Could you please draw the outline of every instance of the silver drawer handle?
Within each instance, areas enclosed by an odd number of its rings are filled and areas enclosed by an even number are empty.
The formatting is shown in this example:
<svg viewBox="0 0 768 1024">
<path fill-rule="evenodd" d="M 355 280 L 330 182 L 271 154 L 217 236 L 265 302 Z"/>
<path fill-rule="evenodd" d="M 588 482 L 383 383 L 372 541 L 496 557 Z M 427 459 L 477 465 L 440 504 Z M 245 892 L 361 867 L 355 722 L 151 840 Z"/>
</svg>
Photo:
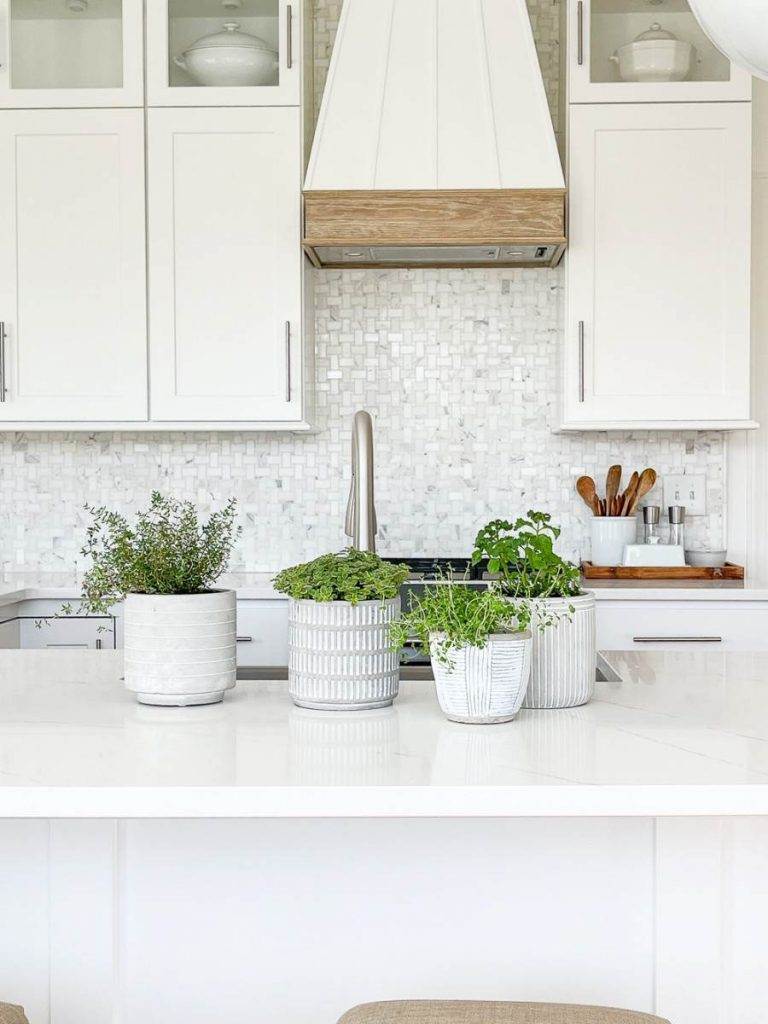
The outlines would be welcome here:
<svg viewBox="0 0 768 1024">
<path fill-rule="evenodd" d="M 6 402 L 7 391 L 6 380 L 6 328 L 4 322 L 0 322 L 0 402 Z"/>
<path fill-rule="evenodd" d="M 237 643 L 253 643 L 254 641 L 253 636 L 236 636 Z"/>
<path fill-rule="evenodd" d="M 286 402 L 290 404 L 292 396 L 291 363 L 291 325 L 290 321 L 285 321 L 285 353 L 286 375 Z"/>
<path fill-rule="evenodd" d="M 633 637 L 633 642 L 641 644 L 648 643 L 723 643 L 723 638 L 719 636 L 689 636 L 685 637 L 675 636 L 653 636 L 643 637 Z"/>
<path fill-rule="evenodd" d="M 286 57 L 287 68 L 292 70 L 293 62 L 293 48 L 292 25 L 293 18 L 292 15 L 292 6 L 288 5 L 286 10 L 287 32 Z"/>
<path fill-rule="evenodd" d="M 580 67 L 584 62 L 584 17 L 583 0 L 579 0 L 577 7 L 577 62 Z"/>
<path fill-rule="evenodd" d="M 578 326 L 578 341 L 579 351 L 578 355 L 579 363 L 579 403 L 585 402 L 585 325 L 584 321 L 579 321 Z"/>
</svg>

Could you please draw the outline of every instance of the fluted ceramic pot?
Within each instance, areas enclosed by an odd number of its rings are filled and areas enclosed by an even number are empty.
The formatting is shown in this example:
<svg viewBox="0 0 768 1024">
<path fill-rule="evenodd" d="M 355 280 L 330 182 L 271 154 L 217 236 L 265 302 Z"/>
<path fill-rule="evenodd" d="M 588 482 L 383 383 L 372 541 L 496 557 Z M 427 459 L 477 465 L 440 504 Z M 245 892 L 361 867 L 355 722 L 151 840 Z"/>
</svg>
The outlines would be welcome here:
<svg viewBox="0 0 768 1024">
<path fill-rule="evenodd" d="M 533 601 L 531 676 L 523 707 L 549 709 L 579 706 L 588 702 L 593 695 L 596 673 L 595 597 L 591 593 L 564 599 L 542 599 Z M 539 623 L 554 617 L 554 622 L 540 630 Z"/>
<path fill-rule="evenodd" d="M 223 590 L 189 595 L 158 595 L 128 594 L 124 609 L 124 662 L 126 687 L 135 693 L 139 702 L 152 705 L 183 706 L 217 703 L 236 682 L 236 595 L 234 591 Z"/>
<path fill-rule="evenodd" d="M 470 646 L 450 651 L 451 666 L 446 666 L 433 657 L 432 665 L 440 707 L 449 720 L 469 724 L 493 724 L 507 722 L 515 718 L 523 703 L 529 680 L 531 659 L 532 637 L 528 632 L 491 635 L 483 648 Z M 441 634 L 432 634 L 432 641 L 439 641 Z"/>
<path fill-rule="evenodd" d="M 291 599 L 289 603 L 289 692 L 296 706 L 312 709 L 342 711 L 375 709 L 391 705 L 399 691 L 399 652 L 392 649 L 389 634 L 390 626 L 400 614 L 400 597 L 385 601 L 367 601 L 354 604 L 340 601 L 324 602 Z"/>
</svg>

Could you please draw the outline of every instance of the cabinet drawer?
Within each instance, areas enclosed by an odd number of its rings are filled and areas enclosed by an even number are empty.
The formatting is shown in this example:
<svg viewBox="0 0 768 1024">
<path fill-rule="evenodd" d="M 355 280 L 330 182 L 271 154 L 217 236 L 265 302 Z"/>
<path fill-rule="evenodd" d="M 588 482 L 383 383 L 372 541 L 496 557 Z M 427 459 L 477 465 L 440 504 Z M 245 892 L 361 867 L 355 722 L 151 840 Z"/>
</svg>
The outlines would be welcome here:
<svg viewBox="0 0 768 1024">
<path fill-rule="evenodd" d="M 103 649 L 115 649 L 115 637 L 114 620 L 110 617 L 95 617 L 48 619 L 35 617 L 19 616 L 18 621 L 18 647 L 23 649 L 77 648 L 98 650 Z"/>
<path fill-rule="evenodd" d="M 255 600 L 253 601 L 239 601 L 237 607 L 237 663 L 239 667 L 265 667 L 288 666 L 288 602 L 283 600 Z"/>
<path fill-rule="evenodd" d="M 597 647 L 602 650 L 627 650 L 713 647 L 738 651 L 768 650 L 768 605 L 762 602 L 660 602 L 604 601 L 597 604 Z"/>
</svg>

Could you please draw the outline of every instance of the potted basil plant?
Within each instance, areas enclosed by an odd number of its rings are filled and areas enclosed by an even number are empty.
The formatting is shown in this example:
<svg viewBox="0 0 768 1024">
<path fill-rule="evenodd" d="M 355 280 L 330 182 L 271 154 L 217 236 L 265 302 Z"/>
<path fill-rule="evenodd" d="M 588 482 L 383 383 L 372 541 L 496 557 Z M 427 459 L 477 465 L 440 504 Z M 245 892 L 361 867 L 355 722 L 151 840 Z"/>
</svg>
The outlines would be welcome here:
<svg viewBox="0 0 768 1024">
<path fill-rule="evenodd" d="M 348 549 L 342 552 L 323 555 L 313 561 L 284 570 L 274 580 L 275 589 L 289 596 L 289 692 L 295 704 L 304 708 L 341 711 L 379 708 L 392 705 L 399 689 L 399 655 L 389 644 L 389 627 L 400 615 L 400 589 L 410 572 L 406 566 L 386 562 L 372 552 Z"/>
<path fill-rule="evenodd" d="M 528 686 L 531 654 L 531 633 L 526 630 L 531 615 L 525 602 L 511 603 L 496 585 L 481 589 L 466 583 L 438 581 L 415 600 L 409 612 L 393 625 L 391 632 L 393 645 L 399 649 L 415 637 L 429 650 L 440 708 L 450 721 L 473 724 L 491 724 L 507 722 L 515 718 L 522 704 Z"/>
<path fill-rule="evenodd" d="M 116 604 L 124 601 L 124 682 L 142 704 L 181 706 L 217 703 L 236 682 L 236 593 L 213 586 L 227 568 L 232 549 L 240 531 L 236 524 L 236 503 L 234 499 L 201 523 L 194 505 L 153 492 L 148 509 L 137 512 L 133 525 L 123 516 L 103 507 L 85 506 L 92 518 L 82 553 L 92 561 L 84 577 L 80 607 L 90 614 L 105 614 Z M 72 613 L 72 606 L 65 606 L 64 613 Z"/>
<path fill-rule="evenodd" d="M 531 676 L 524 706 L 534 708 L 561 708 L 581 705 L 589 701 L 593 693 L 596 673 L 595 604 L 594 594 L 582 592 L 580 571 L 577 566 L 561 558 L 553 549 L 560 532 L 547 513 L 532 510 L 514 521 L 496 520 L 486 525 L 477 535 L 472 558 L 475 565 L 486 560 L 489 573 L 498 577 L 503 593 L 513 602 L 525 600 L 531 608 L 533 638 Z"/>
</svg>

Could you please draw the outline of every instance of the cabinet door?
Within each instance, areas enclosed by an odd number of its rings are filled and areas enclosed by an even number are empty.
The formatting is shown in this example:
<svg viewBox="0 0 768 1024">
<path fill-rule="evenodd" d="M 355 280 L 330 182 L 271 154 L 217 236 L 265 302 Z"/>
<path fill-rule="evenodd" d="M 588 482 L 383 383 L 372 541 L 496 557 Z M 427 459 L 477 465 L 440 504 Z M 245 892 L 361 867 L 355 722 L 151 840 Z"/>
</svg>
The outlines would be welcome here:
<svg viewBox="0 0 768 1024">
<path fill-rule="evenodd" d="M 750 195 L 751 105 L 739 104 L 667 104 L 579 106 L 570 108 L 570 238 L 567 262 L 568 312 L 566 320 L 564 426 L 585 429 L 620 425 L 678 426 L 689 424 L 732 426 L 749 420 Z"/>
<path fill-rule="evenodd" d="M 302 0 L 243 0 L 232 11 L 223 11 L 221 0 L 152 0 L 147 7 L 147 76 L 149 104 L 159 106 L 256 106 L 299 105 L 301 98 L 301 76 L 303 37 Z"/>
<path fill-rule="evenodd" d="M 5 325 L 0 337 L 0 366 L 6 390 L 0 397 L 0 421 L 129 421 L 146 419 L 146 309 L 143 117 L 139 110 L 41 111 L 0 111 L 0 320 Z"/>
<path fill-rule="evenodd" d="M 300 232 L 300 128 L 297 108 L 243 109 L 208 110 L 158 109 L 149 112 L 149 211 L 151 420 L 242 422 L 300 420 L 302 408 L 301 310 L 303 261 Z"/>
<path fill-rule="evenodd" d="M 673 5 L 662 8 L 650 6 L 649 0 L 568 0 L 568 76 L 569 98 L 571 103 L 622 102 L 681 102 L 723 100 L 748 100 L 751 95 L 751 75 L 730 63 L 704 33 L 686 0 L 677 0 Z M 652 36 L 671 36 L 675 39 L 645 39 L 638 48 L 632 45 L 638 36 L 648 34 Z"/>
<path fill-rule="evenodd" d="M 143 101 L 143 0 L 0 0 L 0 108 L 29 108 L 142 106 Z"/>
</svg>

